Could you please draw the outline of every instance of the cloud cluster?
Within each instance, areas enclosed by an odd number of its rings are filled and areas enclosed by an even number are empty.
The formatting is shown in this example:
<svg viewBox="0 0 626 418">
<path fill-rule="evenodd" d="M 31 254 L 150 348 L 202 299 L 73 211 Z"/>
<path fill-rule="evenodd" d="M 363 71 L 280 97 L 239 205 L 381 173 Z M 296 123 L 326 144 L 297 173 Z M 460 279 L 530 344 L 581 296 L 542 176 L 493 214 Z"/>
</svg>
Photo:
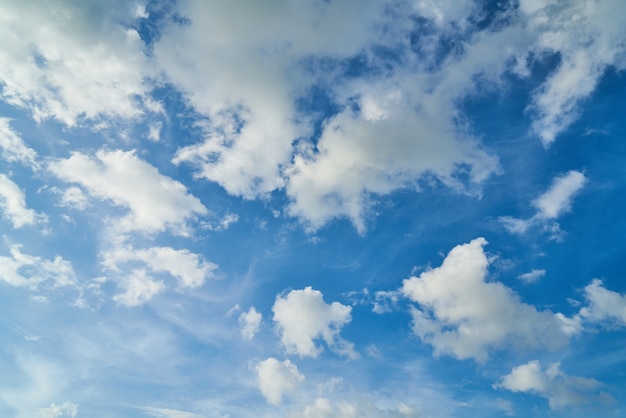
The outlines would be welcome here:
<svg viewBox="0 0 626 418">
<path fill-rule="evenodd" d="M 10 119 L 6 118 L 0 118 L 0 148 L 2 151 L 2 158 L 8 162 L 16 162 L 34 169 L 39 169 L 39 164 L 37 160 L 37 155 L 36 151 L 26 145 L 19 134 L 13 130 L 10 124 Z"/>
<path fill-rule="evenodd" d="M 530 348 L 554 348 L 567 343 L 567 336 L 562 332 L 559 317 L 548 311 L 539 311 L 533 306 L 523 303 L 515 293 L 501 283 L 487 280 L 489 261 L 482 247 L 488 243 L 482 238 L 477 238 L 469 243 L 456 246 L 447 255 L 440 267 L 430 269 L 415 277 L 403 280 L 402 292 L 420 307 L 412 307 L 413 330 L 416 335 L 434 347 L 436 354 L 448 354 L 460 359 L 474 359 L 482 363 L 488 358 L 490 350 L 511 345 Z"/>
<path fill-rule="evenodd" d="M 279 405 L 285 395 L 294 392 L 300 382 L 304 381 L 304 376 L 298 370 L 297 366 L 288 360 L 280 361 L 271 357 L 257 364 L 256 369 L 258 376 L 258 387 L 265 398 L 270 404 Z"/>
<path fill-rule="evenodd" d="M 613 398 L 609 394 L 598 392 L 602 384 L 594 379 L 567 375 L 561 371 L 559 363 L 553 363 L 544 368 L 537 359 L 512 369 L 511 373 L 501 378 L 500 382 L 493 386 L 497 389 L 503 389 L 515 392 L 531 393 L 547 399 L 551 409 L 556 410 L 577 406 L 594 401 L 609 401 Z"/>
<path fill-rule="evenodd" d="M 189 234 L 188 220 L 208 214 L 207 208 L 194 196 L 188 193 L 186 187 L 178 181 L 162 175 L 155 167 L 137 157 L 134 152 L 99 150 L 94 157 L 76 152 L 68 158 L 52 161 L 49 165 L 49 170 L 64 181 L 81 185 L 89 195 L 99 199 L 109 201 L 115 205 L 129 210 L 129 214 L 118 220 L 116 225 L 120 232 L 138 231 L 148 233 L 154 233 L 168 230 L 175 234 L 184 236 Z"/>
<path fill-rule="evenodd" d="M 315 340 L 321 338 L 334 351 L 354 359 L 359 355 L 354 351 L 353 344 L 343 339 L 339 335 L 342 327 L 351 321 L 351 307 L 338 302 L 326 303 L 321 292 L 310 287 L 300 290 L 293 290 L 283 296 L 278 295 L 272 308 L 274 314 L 273 319 L 276 323 L 280 334 L 282 343 L 288 353 L 315 358 L 321 353 L 322 347 L 316 345 Z"/>
<path fill-rule="evenodd" d="M 26 225 L 33 225 L 40 221 L 45 220 L 44 216 L 39 214 L 34 210 L 27 207 L 24 193 L 17 184 L 4 174 L 0 174 L 0 207 L 4 216 L 12 223 L 14 228 L 20 228 Z"/>
<path fill-rule="evenodd" d="M 5 282 L 13 286 L 26 287 L 33 289 L 44 283 L 48 284 L 53 287 L 72 285 L 77 280 L 71 263 L 59 256 L 56 257 L 52 260 L 43 259 L 39 257 L 26 254 L 21 251 L 21 246 L 13 244 L 10 248 L 10 256 L 0 256 L 0 280 Z"/>
</svg>

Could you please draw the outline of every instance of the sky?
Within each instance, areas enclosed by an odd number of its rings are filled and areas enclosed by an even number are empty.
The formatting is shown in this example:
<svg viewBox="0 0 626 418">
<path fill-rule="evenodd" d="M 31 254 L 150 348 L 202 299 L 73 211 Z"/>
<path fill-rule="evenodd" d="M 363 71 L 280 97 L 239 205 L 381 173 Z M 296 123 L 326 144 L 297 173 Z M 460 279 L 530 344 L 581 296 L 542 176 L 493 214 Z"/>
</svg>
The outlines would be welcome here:
<svg viewBox="0 0 626 418">
<path fill-rule="evenodd" d="M 156 418 L 337 417 L 626 417 L 626 115 L 626 3 L 622 0 L 45 0 L 0 0 L 0 299 L 0 416 L 13 418 L 140 417 Z"/>
</svg>

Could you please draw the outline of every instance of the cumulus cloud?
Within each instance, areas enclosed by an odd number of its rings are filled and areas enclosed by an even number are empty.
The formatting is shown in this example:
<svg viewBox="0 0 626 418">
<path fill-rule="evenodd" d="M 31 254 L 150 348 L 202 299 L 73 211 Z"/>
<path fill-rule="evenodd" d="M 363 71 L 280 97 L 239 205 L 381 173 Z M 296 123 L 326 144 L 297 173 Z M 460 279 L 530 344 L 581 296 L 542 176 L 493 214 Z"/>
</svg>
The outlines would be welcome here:
<svg viewBox="0 0 626 418">
<path fill-rule="evenodd" d="M 188 193 L 184 185 L 168 177 L 161 175 L 155 167 L 140 159 L 132 152 L 99 150 L 94 157 L 75 152 L 68 158 L 54 161 L 49 164 L 49 170 L 63 180 L 83 186 L 90 195 L 128 209 L 128 215 L 118 220 L 117 226 L 122 232 L 137 231 L 152 233 L 168 230 L 179 235 L 189 235 L 188 221 L 200 215 L 205 215 L 209 212 L 199 199 Z"/>
<path fill-rule="evenodd" d="M 10 256 L 0 256 L 0 281 L 3 281 L 13 286 L 35 289 L 43 283 L 47 283 L 54 287 L 71 285 L 75 283 L 76 279 L 74 271 L 71 263 L 58 255 L 52 260 L 48 260 L 23 253 L 20 245 L 12 245 L 9 249 Z"/>
<path fill-rule="evenodd" d="M 507 390 L 515 392 L 531 393 L 547 399 L 551 409 L 556 410 L 578 406 L 594 401 L 606 402 L 612 399 L 609 394 L 598 392 L 602 384 L 594 379 L 567 375 L 561 371 L 559 363 L 553 363 L 544 368 L 537 359 L 512 369 L 511 373 L 501 378 L 494 388 Z"/>
<path fill-rule="evenodd" d="M 178 250 L 170 247 L 152 247 L 147 249 L 119 248 L 104 253 L 102 262 L 105 267 L 111 270 L 120 271 L 122 265 L 131 265 L 138 262 L 155 273 L 164 272 L 169 274 L 177 280 L 181 288 L 194 288 L 202 286 L 206 280 L 212 278 L 217 265 L 205 260 L 201 255 L 193 253 L 186 249 L 182 249 Z"/>
<path fill-rule="evenodd" d="M 624 42 L 626 35 L 624 20 L 626 13 L 626 5 L 618 0 L 611 0 L 596 2 L 572 2 L 565 0 L 546 1 L 524 0 L 519 2 L 519 9 L 530 32 L 535 33 L 536 39 L 529 51 L 539 56 L 547 54 L 559 54 L 560 64 L 541 86 L 535 91 L 530 108 L 536 113 L 532 128 L 546 145 L 554 141 L 556 137 L 573 123 L 578 116 L 580 103 L 592 94 L 602 76 L 609 67 L 620 69 L 626 68 L 626 51 Z"/>
<path fill-rule="evenodd" d="M 138 269 L 133 271 L 122 279 L 119 285 L 125 290 L 123 292 L 113 296 L 113 300 L 122 305 L 131 307 L 140 305 L 150 300 L 165 289 L 165 284 L 161 281 L 156 281 L 146 274 L 145 270 Z"/>
<path fill-rule="evenodd" d="M 241 330 L 241 334 L 244 339 L 248 341 L 251 341 L 259 330 L 262 320 L 262 314 L 256 311 L 255 307 L 253 305 L 247 312 L 243 312 L 239 317 L 239 322 Z"/>
<path fill-rule="evenodd" d="M 498 282 L 487 280 L 489 261 L 482 247 L 488 243 L 482 238 L 477 238 L 469 243 L 456 246 L 448 254 L 440 267 L 425 271 L 418 277 L 413 277 L 404 280 L 402 290 L 405 295 L 420 307 L 412 307 L 413 330 L 416 335 L 434 347 L 436 354 L 447 354 L 460 359 L 474 359 L 482 363 L 488 358 L 490 350 L 513 344 L 518 347 L 535 348 L 554 348 L 567 342 L 567 336 L 561 329 L 561 323 L 556 315 L 548 311 L 539 311 L 533 306 L 523 303 L 511 289 Z"/>
<path fill-rule="evenodd" d="M 555 177 L 547 191 L 531 202 L 533 206 L 538 210 L 535 215 L 527 219 L 520 219 L 507 216 L 501 217 L 500 220 L 509 232 L 519 234 L 524 234 L 529 228 L 539 225 L 553 232 L 558 239 L 559 225 L 551 221 L 571 210 L 572 201 L 576 194 L 583 188 L 588 179 L 579 171 L 572 170 L 562 175 Z"/>
<path fill-rule="evenodd" d="M 312 403 L 304 407 L 302 411 L 290 416 L 293 418 L 355 418 L 360 417 L 383 418 L 399 418 L 404 417 L 417 418 L 425 416 L 421 411 L 402 403 L 391 408 L 382 409 L 374 405 L 369 401 L 352 402 L 346 401 L 333 401 L 327 398 L 318 398 Z"/>
<path fill-rule="evenodd" d="M 622 295 L 616 292 L 606 289 L 603 285 L 602 281 L 598 279 L 594 279 L 590 284 L 585 287 L 584 292 L 588 305 L 580 309 L 578 316 L 582 319 L 589 321 L 596 322 L 613 321 L 622 326 L 626 326 L 626 295 Z"/>
<path fill-rule="evenodd" d="M 33 225 L 46 218 L 31 209 L 27 208 L 24 194 L 17 184 L 15 183 L 4 174 L 0 174 L 0 209 L 2 209 L 4 217 L 8 219 L 12 223 L 14 228 L 20 228 L 26 225 Z"/>
<path fill-rule="evenodd" d="M 39 168 L 39 164 L 37 160 L 37 153 L 26 145 L 18 134 L 11 127 L 9 123 L 11 119 L 5 118 L 0 118 L 0 149 L 2 149 L 2 157 L 5 161 L 12 162 L 17 162 L 26 166 L 30 167 L 35 170 Z"/>
<path fill-rule="evenodd" d="M 75 418 L 78 413 L 78 405 L 75 404 L 69 401 L 66 401 L 59 405 L 53 403 L 48 407 L 39 409 L 38 413 L 38 417 L 43 418 Z"/>
<path fill-rule="evenodd" d="M 278 295 L 272 309 L 274 313 L 274 318 L 281 336 L 281 341 L 287 352 L 301 356 L 316 357 L 321 353 L 322 347 L 316 345 L 315 340 L 320 338 L 324 340 L 328 347 L 337 352 L 353 359 L 359 355 L 354 351 L 353 344 L 343 339 L 339 336 L 342 327 L 351 321 L 351 307 L 337 302 L 325 303 L 321 292 L 310 287 L 300 290 L 293 290 L 284 296 Z"/>
<path fill-rule="evenodd" d="M 524 273 L 518 276 L 518 280 L 519 279 L 526 283 L 534 283 L 538 281 L 545 276 L 546 271 L 542 269 L 534 269 L 529 272 L 525 273 Z"/>
<path fill-rule="evenodd" d="M 297 366 L 288 360 L 280 361 L 274 358 L 269 358 L 257 364 L 256 369 L 258 376 L 258 386 L 262 394 L 269 403 L 275 405 L 279 405 L 285 395 L 294 392 L 297 387 L 305 378 L 298 370 Z"/>
<path fill-rule="evenodd" d="M 1 98 L 10 104 L 31 110 L 36 120 L 54 118 L 69 126 L 73 126 L 83 120 L 95 120 L 102 116 L 127 119 L 140 115 L 143 111 L 142 100 L 151 88 L 145 81 L 150 72 L 144 52 L 144 45 L 131 23 L 136 20 L 130 3 L 118 1 L 105 7 L 95 1 L 75 2 L 63 0 L 58 2 L 36 1 L 26 3 L 18 2 L 3 2 L 0 7 L 0 61 L 10 62 L 12 66 L 0 69 Z"/>
</svg>

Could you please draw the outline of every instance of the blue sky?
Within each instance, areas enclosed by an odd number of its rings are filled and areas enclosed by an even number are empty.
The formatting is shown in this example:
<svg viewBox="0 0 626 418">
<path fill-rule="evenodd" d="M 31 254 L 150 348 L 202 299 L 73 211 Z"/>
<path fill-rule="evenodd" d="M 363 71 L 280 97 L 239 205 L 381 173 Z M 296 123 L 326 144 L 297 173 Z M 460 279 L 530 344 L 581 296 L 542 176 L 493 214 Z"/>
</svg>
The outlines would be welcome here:
<svg viewBox="0 0 626 418">
<path fill-rule="evenodd" d="M 83 1 L 0 1 L 0 216 L 0 416 L 21 418 L 130 417 L 182 418 L 245 417 L 553 417 L 626 416 L 626 367 L 625 203 L 626 3 L 620 0 L 542 0 L 490 1 L 453 0 Z"/>
</svg>

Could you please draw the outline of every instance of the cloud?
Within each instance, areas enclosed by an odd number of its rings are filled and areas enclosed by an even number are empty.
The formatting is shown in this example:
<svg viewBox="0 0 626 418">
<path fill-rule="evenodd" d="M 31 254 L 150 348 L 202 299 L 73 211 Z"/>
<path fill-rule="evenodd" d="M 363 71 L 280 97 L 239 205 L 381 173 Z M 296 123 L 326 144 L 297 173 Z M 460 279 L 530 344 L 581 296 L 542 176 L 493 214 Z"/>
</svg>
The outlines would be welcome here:
<svg viewBox="0 0 626 418">
<path fill-rule="evenodd" d="M 352 402 L 346 401 L 336 401 L 334 402 L 327 398 L 317 398 L 314 402 L 307 406 L 300 412 L 289 416 L 293 418 L 355 418 L 360 417 L 383 418 L 417 418 L 425 416 L 422 412 L 402 403 L 394 407 L 381 409 L 369 401 Z"/>
<path fill-rule="evenodd" d="M 59 405 L 53 403 L 48 407 L 39 409 L 38 413 L 38 417 L 43 418 L 75 418 L 78 413 L 78 405 L 75 404 L 69 401 L 66 401 Z"/>
<path fill-rule="evenodd" d="M 287 352 L 301 356 L 316 357 L 321 353 L 322 349 L 313 341 L 321 337 L 332 350 L 352 358 L 358 357 L 351 343 L 342 339 L 339 335 L 342 327 L 351 321 L 351 307 L 343 305 L 338 302 L 325 303 L 321 292 L 310 287 L 300 290 L 292 290 L 285 296 L 278 295 L 272 309 L 274 313 L 273 319 L 276 323 L 281 337 L 281 341 Z"/>
<path fill-rule="evenodd" d="M 539 57 L 551 54 L 558 54 L 560 61 L 557 67 L 534 93 L 529 108 L 534 111 L 533 129 L 545 145 L 552 143 L 558 135 L 570 126 L 578 117 L 580 103 L 593 93 L 601 77 L 609 67 L 626 68 L 626 50 L 624 44 L 626 37 L 624 18 L 626 14 L 626 5 L 618 0 L 613 0 L 598 2 L 573 2 L 562 0 L 540 2 L 532 0 L 520 1 L 519 8 L 528 28 L 535 33 L 536 39 L 529 51 Z"/>
<path fill-rule="evenodd" d="M 193 413 L 177 410 L 171 409 L 157 408 L 149 407 L 145 407 L 141 409 L 145 415 L 156 418 L 201 418 L 201 416 Z"/>
<path fill-rule="evenodd" d="M 36 1 L 27 3 L 3 2 L 0 6 L 0 61 L 11 62 L 11 66 L 0 69 L 1 96 L 4 101 L 31 111 L 37 121 L 53 118 L 69 126 L 73 126 L 85 120 L 99 120 L 102 116 L 126 119 L 140 116 L 144 112 L 143 100 L 149 100 L 147 94 L 151 88 L 145 79 L 151 74 L 144 51 L 144 44 L 135 30 L 131 28 L 136 20 L 129 2 L 117 1 L 104 7 L 97 2 L 76 2 L 64 0 L 52 3 L 45 1 Z"/>
<path fill-rule="evenodd" d="M 20 228 L 26 225 L 33 225 L 40 221 L 46 220 L 44 216 L 38 214 L 32 209 L 27 208 L 24 194 L 17 184 L 16 184 L 4 174 L 0 174 L 0 208 L 4 212 L 4 216 L 12 223 L 14 228 Z"/>
<path fill-rule="evenodd" d="M 469 243 L 456 246 L 448 254 L 440 267 L 425 271 L 418 277 L 412 277 L 403 281 L 402 292 L 420 307 L 412 307 L 413 330 L 423 341 L 432 345 L 437 355 L 446 354 L 462 359 L 472 358 L 482 363 L 488 358 L 490 350 L 512 345 L 522 348 L 553 348 L 566 343 L 567 338 L 560 328 L 561 324 L 557 316 L 548 311 L 537 311 L 535 307 L 521 302 L 518 295 L 501 283 L 487 280 L 489 261 L 482 247 L 488 243 L 482 238 L 477 238 Z"/>
<path fill-rule="evenodd" d="M 518 280 L 519 279 L 528 284 L 537 282 L 538 281 L 545 276 L 546 271 L 542 269 L 534 269 L 529 272 L 525 273 L 524 273 L 518 276 Z"/>
<path fill-rule="evenodd" d="M 114 271 L 120 271 L 120 265 L 126 265 L 139 262 L 155 273 L 162 272 L 168 273 L 177 280 L 181 288 L 196 288 L 202 286 L 206 280 L 214 277 L 214 270 L 217 269 L 217 265 L 203 259 L 201 255 L 193 253 L 186 249 L 177 250 L 170 247 L 152 247 L 147 249 L 119 248 L 104 253 L 102 262 L 105 267 Z"/>
<path fill-rule="evenodd" d="M 297 366 L 288 360 L 282 362 L 271 357 L 257 364 L 256 369 L 258 376 L 258 387 L 265 398 L 270 404 L 279 405 L 282 401 L 284 395 L 294 392 L 299 383 L 303 381 L 305 377 L 299 372 Z"/>
<path fill-rule="evenodd" d="M 168 177 L 161 175 L 156 168 L 136 156 L 134 152 L 99 150 L 94 157 L 75 152 L 68 158 L 54 161 L 49 164 L 49 170 L 63 180 L 83 186 L 91 196 L 104 200 L 109 200 L 115 205 L 129 209 L 128 215 L 118 220 L 117 226 L 121 232 L 137 231 L 152 233 L 168 230 L 178 235 L 188 235 L 190 229 L 187 222 L 200 215 L 205 215 L 209 212 L 199 200 L 188 192 L 184 185 Z"/>
<path fill-rule="evenodd" d="M 68 286 L 74 284 L 76 280 L 75 274 L 71 263 L 58 255 L 51 261 L 35 256 L 22 253 L 20 245 L 12 245 L 10 248 L 10 256 L 0 256 L 0 280 L 17 287 L 27 287 L 35 290 L 40 284 L 47 283 L 54 287 L 63 286 Z"/>
<path fill-rule="evenodd" d="M 112 299 L 120 304 L 131 307 L 140 305 L 150 300 L 165 289 L 165 284 L 161 281 L 156 281 L 149 277 L 144 270 L 138 269 L 140 270 L 134 270 L 128 275 L 123 278 L 120 285 L 124 290 L 124 292 L 114 296 Z"/>
<path fill-rule="evenodd" d="M 2 157 L 5 161 L 12 162 L 16 162 L 29 167 L 34 170 L 39 169 L 39 164 L 37 161 L 37 152 L 26 146 L 22 139 L 11 127 L 9 123 L 10 119 L 0 117 L 0 149 L 2 149 Z"/>
<path fill-rule="evenodd" d="M 601 322 L 609 320 L 614 321 L 622 326 L 626 326 L 626 295 L 620 295 L 619 293 L 606 289 L 603 285 L 602 281 L 598 279 L 594 279 L 590 284 L 585 287 L 584 292 L 588 305 L 580 309 L 578 316 L 582 319 L 593 322 Z"/>
<path fill-rule="evenodd" d="M 253 306 L 246 312 L 242 313 L 239 317 L 239 322 L 241 330 L 241 335 L 245 340 L 250 341 L 254 338 L 255 334 L 259 331 L 262 320 L 262 314 L 256 311 L 255 307 Z"/>
<path fill-rule="evenodd" d="M 579 171 L 572 170 L 562 175 L 554 178 L 551 185 L 547 191 L 531 202 L 533 206 L 537 209 L 535 215 L 527 219 L 519 219 L 507 216 L 500 217 L 500 220 L 509 232 L 517 234 L 525 234 L 532 226 L 542 226 L 544 229 L 552 232 L 557 239 L 560 229 L 558 224 L 549 222 L 570 211 L 573 198 L 583 188 L 588 179 Z"/>
<path fill-rule="evenodd" d="M 599 401 L 604 402 L 611 401 L 612 397 L 605 393 L 598 393 L 601 383 L 594 379 L 567 375 L 561 371 L 559 363 L 553 363 L 546 367 L 542 366 L 538 360 L 533 360 L 523 365 L 513 368 L 511 373 L 501 378 L 494 388 L 508 390 L 514 392 L 531 393 L 547 399 L 552 410 L 556 410 L 579 406 L 586 403 Z"/>
</svg>

